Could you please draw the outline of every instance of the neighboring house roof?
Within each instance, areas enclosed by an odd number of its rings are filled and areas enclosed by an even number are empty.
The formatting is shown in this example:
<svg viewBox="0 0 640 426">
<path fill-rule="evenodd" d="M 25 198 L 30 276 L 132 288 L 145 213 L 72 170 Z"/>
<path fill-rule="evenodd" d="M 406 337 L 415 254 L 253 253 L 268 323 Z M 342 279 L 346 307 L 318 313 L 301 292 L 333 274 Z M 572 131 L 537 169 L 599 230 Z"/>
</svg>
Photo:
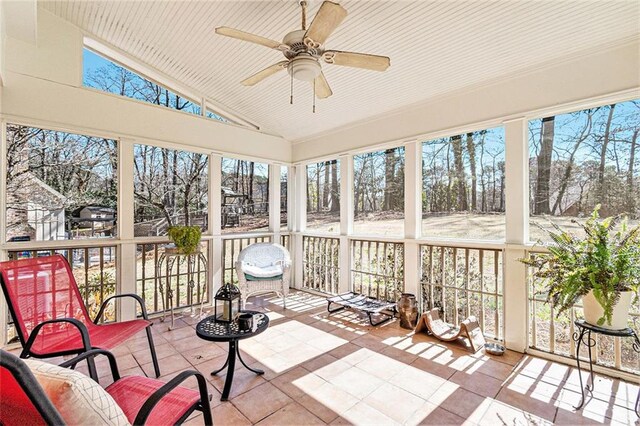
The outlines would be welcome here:
<svg viewBox="0 0 640 426">
<path fill-rule="evenodd" d="M 63 203 L 68 198 L 35 176 L 31 173 L 27 173 L 30 179 L 40 187 L 48 192 L 54 197 L 58 199 Z"/>
<path fill-rule="evenodd" d="M 82 211 L 86 209 L 87 210 L 91 213 L 95 213 L 108 214 L 115 215 L 115 209 L 105 206 L 100 206 L 91 205 L 87 206 L 83 206 L 76 208 L 73 212 L 73 216 L 79 216 Z"/>
</svg>

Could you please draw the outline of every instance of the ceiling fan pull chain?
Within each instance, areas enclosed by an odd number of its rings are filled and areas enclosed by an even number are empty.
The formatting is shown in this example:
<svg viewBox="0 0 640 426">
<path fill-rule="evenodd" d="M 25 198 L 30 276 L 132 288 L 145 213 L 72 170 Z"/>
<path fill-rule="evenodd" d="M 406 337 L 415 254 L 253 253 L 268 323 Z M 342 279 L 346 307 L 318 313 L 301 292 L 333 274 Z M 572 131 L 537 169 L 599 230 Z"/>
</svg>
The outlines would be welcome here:
<svg viewBox="0 0 640 426">
<path fill-rule="evenodd" d="M 316 81 L 314 78 L 313 85 L 313 112 L 315 115 L 316 109 Z"/>
<path fill-rule="evenodd" d="M 291 79 L 290 96 L 290 104 L 293 105 L 293 92 L 294 84 L 293 73 L 291 73 Z"/>
</svg>

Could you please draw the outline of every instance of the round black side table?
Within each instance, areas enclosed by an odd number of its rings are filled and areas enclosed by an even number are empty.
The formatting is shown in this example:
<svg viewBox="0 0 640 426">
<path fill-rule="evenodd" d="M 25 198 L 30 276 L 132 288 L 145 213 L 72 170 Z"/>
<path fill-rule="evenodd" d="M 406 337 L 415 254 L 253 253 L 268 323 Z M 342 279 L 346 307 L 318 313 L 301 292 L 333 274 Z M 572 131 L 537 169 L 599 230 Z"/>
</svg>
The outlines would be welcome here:
<svg viewBox="0 0 640 426">
<path fill-rule="evenodd" d="M 244 331 L 239 329 L 237 322 L 226 322 L 216 321 L 215 316 L 210 316 L 200 321 L 196 327 L 196 333 L 198 337 L 208 341 L 225 342 L 229 342 L 229 347 L 227 359 L 222 367 L 212 372 L 211 375 L 216 375 L 227 367 L 227 373 L 221 398 L 222 402 L 227 400 L 230 392 L 234 376 L 236 355 L 245 368 L 258 375 L 264 374 L 264 370 L 254 369 L 248 366 L 241 357 L 239 349 L 239 340 L 246 339 L 257 335 L 265 331 L 269 325 L 269 319 L 266 314 L 255 311 L 247 310 L 243 310 L 242 313 L 248 313 L 254 315 L 253 319 L 256 324 L 251 330 Z"/>
<path fill-rule="evenodd" d="M 631 337 L 634 339 L 633 344 L 634 351 L 640 353 L 640 341 L 637 335 L 633 329 L 629 328 L 618 330 L 612 330 L 592 325 L 582 320 L 576 320 L 574 324 L 578 329 L 573 335 L 573 340 L 577 342 L 576 349 L 576 358 L 581 390 L 581 400 L 578 406 L 573 407 L 577 410 L 581 409 L 585 402 L 585 393 L 588 392 L 592 394 L 594 387 L 594 378 L 592 352 L 592 348 L 596 346 L 596 341 L 592 334 L 593 333 L 616 337 Z M 585 344 L 588 348 L 589 360 L 589 376 L 586 386 L 583 386 L 582 376 L 580 371 L 581 367 L 581 363 L 579 355 L 581 344 Z M 640 390 L 634 406 L 634 410 L 637 416 L 640 417 L 639 403 L 640 401 Z"/>
</svg>

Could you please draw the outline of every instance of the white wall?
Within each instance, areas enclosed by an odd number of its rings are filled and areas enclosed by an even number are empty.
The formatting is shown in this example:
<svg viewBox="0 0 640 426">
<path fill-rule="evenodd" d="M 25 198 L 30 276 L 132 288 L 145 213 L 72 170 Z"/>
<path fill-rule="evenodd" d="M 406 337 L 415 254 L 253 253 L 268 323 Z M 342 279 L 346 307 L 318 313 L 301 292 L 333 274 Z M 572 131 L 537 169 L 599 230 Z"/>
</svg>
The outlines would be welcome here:
<svg viewBox="0 0 640 426">
<path fill-rule="evenodd" d="M 0 112 L 2 111 L 1 106 L 1 88 L 3 84 L 3 79 L 5 72 L 5 51 L 6 53 L 5 42 L 6 28 L 4 22 L 4 7 L 0 6 Z"/>
<path fill-rule="evenodd" d="M 444 131 L 452 132 L 456 129 L 479 130 L 487 127 L 476 127 L 482 123 L 498 126 L 505 120 L 533 114 L 541 114 L 543 109 L 562 107 L 566 111 L 581 109 L 583 101 L 623 91 L 626 98 L 640 98 L 640 42 L 636 40 L 623 46 L 568 61 L 562 62 L 473 89 L 468 89 L 381 117 L 351 125 L 293 145 L 293 162 L 301 161 L 338 154 L 372 145 L 415 138 Z"/>
<path fill-rule="evenodd" d="M 229 153 L 288 163 L 291 157 L 291 144 L 282 138 L 192 115 L 82 87 L 82 57 L 83 35 L 79 29 L 45 10 L 38 9 L 37 45 L 8 36 L 6 40 L 5 58 L 6 64 L 5 86 L 1 96 L 2 115 L 5 119 L 31 124 L 113 137 L 126 137 L 140 142 L 151 143 L 157 142 L 192 146 L 209 151 Z"/>
</svg>

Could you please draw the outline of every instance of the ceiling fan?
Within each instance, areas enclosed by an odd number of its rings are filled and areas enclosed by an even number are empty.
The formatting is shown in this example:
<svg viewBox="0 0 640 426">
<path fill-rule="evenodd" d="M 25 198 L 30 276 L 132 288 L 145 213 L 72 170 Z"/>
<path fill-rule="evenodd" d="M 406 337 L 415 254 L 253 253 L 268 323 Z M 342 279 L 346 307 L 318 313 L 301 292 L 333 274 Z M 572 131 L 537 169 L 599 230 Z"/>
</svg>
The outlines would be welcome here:
<svg viewBox="0 0 640 426">
<path fill-rule="evenodd" d="M 277 41 L 228 27 L 216 27 L 216 33 L 222 35 L 262 45 L 282 52 L 286 59 L 268 67 L 240 82 L 246 86 L 252 86 L 286 68 L 291 77 L 291 103 L 293 103 L 293 79 L 312 82 L 315 96 L 323 100 L 332 95 L 331 89 L 322 71 L 320 60 L 330 64 L 360 68 L 378 71 L 384 71 L 391 65 L 388 57 L 368 54 L 325 49 L 324 44 L 327 39 L 346 17 L 347 11 L 339 4 L 325 0 L 307 30 L 306 23 L 306 15 L 307 1 L 301 0 L 300 5 L 302 9 L 302 29 L 292 31 L 285 35 L 282 42 Z M 315 97 L 314 98 L 314 113 L 315 111 Z"/>
</svg>

